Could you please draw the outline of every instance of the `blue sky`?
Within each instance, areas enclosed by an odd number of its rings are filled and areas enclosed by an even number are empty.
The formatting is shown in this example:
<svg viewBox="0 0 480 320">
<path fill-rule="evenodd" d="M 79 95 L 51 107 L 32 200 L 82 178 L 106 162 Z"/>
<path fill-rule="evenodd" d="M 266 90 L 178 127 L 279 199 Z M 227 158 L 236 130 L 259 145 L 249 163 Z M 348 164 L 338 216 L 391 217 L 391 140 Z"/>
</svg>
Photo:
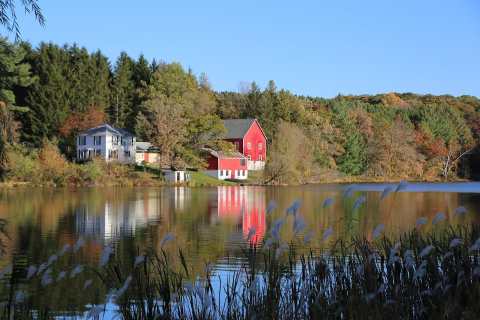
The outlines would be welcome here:
<svg viewBox="0 0 480 320">
<path fill-rule="evenodd" d="M 263 86 L 272 78 L 278 86 L 299 94 L 331 97 L 340 94 L 372 94 L 391 91 L 458 95 L 467 94 L 480 96 L 480 0 L 416 0 L 346 1 L 342 0 L 292 1 L 247 0 L 239 1 L 173 1 L 151 0 L 123 1 L 99 0 L 65 1 L 39 0 L 48 22 L 44 28 L 40 28 L 31 17 L 22 18 L 22 37 L 36 45 L 41 41 L 50 41 L 61 44 L 74 42 L 91 50 L 99 49 L 113 61 L 123 50 L 136 58 L 141 52 L 149 59 L 179 62 L 196 73 L 206 72 L 215 90 L 237 90 L 242 82 L 255 81 Z"/>
</svg>

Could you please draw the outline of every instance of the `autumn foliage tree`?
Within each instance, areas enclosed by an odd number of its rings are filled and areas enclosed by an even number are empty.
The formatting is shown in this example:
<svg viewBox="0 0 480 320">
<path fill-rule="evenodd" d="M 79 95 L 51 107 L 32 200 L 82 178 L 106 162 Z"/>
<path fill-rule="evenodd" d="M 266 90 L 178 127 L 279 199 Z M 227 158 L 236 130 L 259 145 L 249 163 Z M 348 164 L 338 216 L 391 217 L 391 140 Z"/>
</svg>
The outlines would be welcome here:
<svg viewBox="0 0 480 320">
<path fill-rule="evenodd" d="M 407 126 L 400 118 L 397 118 L 391 123 L 384 121 L 376 125 L 375 132 L 375 137 L 369 140 L 368 149 L 368 166 L 367 173 L 372 176 L 382 177 L 386 179 L 399 178 L 407 179 L 410 178 L 420 178 L 423 173 L 423 160 L 421 156 L 417 151 L 415 145 L 415 136 L 413 128 Z"/>
<path fill-rule="evenodd" d="M 63 141 L 62 145 L 65 152 L 70 157 L 74 156 L 73 152 L 74 152 L 75 143 L 75 139 L 76 135 L 80 132 L 99 125 L 105 123 L 106 119 L 106 115 L 104 111 L 92 105 L 84 112 L 74 112 L 69 115 L 65 120 L 59 130 L 61 137 L 63 137 Z"/>
</svg>

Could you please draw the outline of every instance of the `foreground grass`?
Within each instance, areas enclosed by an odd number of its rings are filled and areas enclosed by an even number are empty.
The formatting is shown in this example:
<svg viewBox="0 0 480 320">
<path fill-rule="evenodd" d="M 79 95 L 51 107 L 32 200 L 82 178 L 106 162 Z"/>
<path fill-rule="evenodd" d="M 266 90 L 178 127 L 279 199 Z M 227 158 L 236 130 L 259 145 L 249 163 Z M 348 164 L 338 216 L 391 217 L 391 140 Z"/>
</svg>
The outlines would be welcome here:
<svg viewBox="0 0 480 320">
<path fill-rule="evenodd" d="M 435 230 L 427 234 L 414 230 L 395 238 L 380 237 L 372 241 L 362 238 L 356 238 L 331 244 L 331 251 L 316 255 L 309 251 L 297 254 L 294 243 L 286 244 L 279 241 L 269 242 L 258 248 L 251 246 L 245 249 L 243 266 L 223 279 L 207 266 L 205 278 L 194 280 L 182 251 L 175 255 L 168 255 L 162 248 L 171 237 L 166 236 L 159 251 L 149 251 L 141 254 L 132 261 L 113 255 L 113 248 L 105 248 L 99 266 L 80 272 L 90 272 L 97 286 L 103 286 L 107 294 L 104 303 L 90 306 L 86 316 L 103 319 L 106 303 L 115 303 L 118 307 L 117 314 L 123 319 L 386 319 L 477 319 L 480 312 L 480 227 L 472 225 L 461 227 L 447 227 Z M 0 310 L 1 318 L 30 319 L 51 319 L 55 313 L 45 304 L 36 304 L 34 298 L 23 295 L 17 300 L 20 291 L 13 285 L 6 290 Z M 25 278 L 26 270 L 14 270 L 13 275 Z M 45 275 L 38 274 L 39 280 L 33 278 L 29 281 L 44 281 Z"/>
</svg>

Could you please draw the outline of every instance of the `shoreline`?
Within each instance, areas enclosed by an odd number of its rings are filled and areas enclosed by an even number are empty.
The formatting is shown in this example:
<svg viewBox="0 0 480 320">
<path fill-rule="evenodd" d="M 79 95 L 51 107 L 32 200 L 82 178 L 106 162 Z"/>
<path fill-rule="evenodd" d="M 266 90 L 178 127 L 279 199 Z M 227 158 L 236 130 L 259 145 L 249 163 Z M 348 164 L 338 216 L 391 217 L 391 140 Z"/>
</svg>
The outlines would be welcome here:
<svg viewBox="0 0 480 320">
<path fill-rule="evenodd" d="M 300 184 L 266 184 L 254 182 L 247 182 L 225 181 L 219 180 L 214 183 L 197 183 L 193 182 L 189 183 L 169 183 L 164 181 L 146 180 L 145 179 L 137 180 L 130 180 L 114 183 L 71 184 L 59 185 L 47 182 L 42 184 L 30 182 L 14 181 L 10 181 L 0 182 L 0 189 L 11 189 L 28 187 L 35 188 L 53 188 L 57 189 L 66 188 L 72 189 L 83 188 L 111 188 L 115 187 L 136 188 L 161 187 L 171 187 L 180 186 L 192 188 L 205 188 L 223 186 L 256 186 L 267 187 L 271 186 L 276 187 L 314 186 L 341 185 L 370 185 L 375 189 L 375 185 L 395 185 L 402 181 L 406 181 L 411 184 L 428 184 L 432 185 L 453 184 L 469 184 L 480 183 L 480 181 L 463 179 L 457 179 L 445 181 L 441 180 L 413 180 L 393 179 L 389 180 L 369 179 L 335 179 L 328 181 L 325 180 Z"/>
</svg>

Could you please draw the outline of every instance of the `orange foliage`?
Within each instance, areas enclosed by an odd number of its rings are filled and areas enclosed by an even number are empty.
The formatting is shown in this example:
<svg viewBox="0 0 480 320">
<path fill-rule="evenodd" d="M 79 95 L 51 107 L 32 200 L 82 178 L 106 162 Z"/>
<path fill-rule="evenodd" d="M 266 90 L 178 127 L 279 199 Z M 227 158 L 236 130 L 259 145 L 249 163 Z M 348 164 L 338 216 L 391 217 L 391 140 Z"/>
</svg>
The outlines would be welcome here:
<svg viewBox="0 0 480 320">
<path fill-rule="evenodd" d="M 363 135 L 368 139 L 372 138 L 374 134 L 373 129 L 373 121 L 371 117 L 368 113 L 368 112 L 363 109 L 359 108 L 356 108 L 350 111 L 350 115 L 354 120 L 357 125 L 358 128 Z"/>
<path fill-rule="evenodd" d="M 92 105 L 87 111 L 83 113 L 77 112 L 70 114 L 66 119 L 59 130 L 60 134 L 64 137 L 67 137 L 71 135 L 79 132 L 105 123 L 106 116 L 105 112 Z"/>
<path fill-rule="evenodd" d="M 382 98 L 382 103 L 387 106 L 391 106 L 400 107 L 404 108 L 409 106 L 409 104 L 403 100 L 398 96 L 394 93 L 386 93 Z"/>
<path fill-rule="evenodd" d="M 416 144 L 421 148 L 423 153 L 430 159 L 441 156 L 444 156 L 448 154 L 448 150 L 446 145 L 444 141 L 440 138 L 434 138 L 422 131 L 416 131 L 415 138 Z"/>
</svg>

